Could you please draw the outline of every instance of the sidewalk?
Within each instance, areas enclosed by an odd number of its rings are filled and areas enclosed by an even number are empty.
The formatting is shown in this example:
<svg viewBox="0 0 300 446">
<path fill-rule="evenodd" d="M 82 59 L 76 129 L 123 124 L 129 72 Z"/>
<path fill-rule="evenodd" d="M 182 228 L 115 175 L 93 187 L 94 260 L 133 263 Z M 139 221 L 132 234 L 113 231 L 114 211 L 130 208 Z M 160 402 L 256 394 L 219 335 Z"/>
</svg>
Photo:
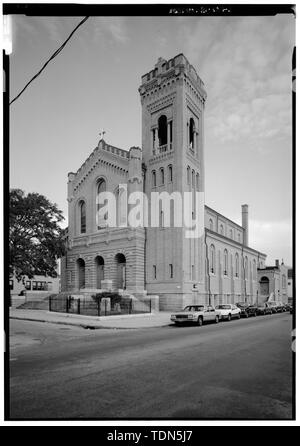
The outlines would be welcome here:
<svg viewBox="0 0 300 446">
<path fill-rule="evenodd" d="M 103 328 L 112 329 L 137 329 L 167 326 L 171 323 L 170 318 L 171 312 L 161 312 L 130 315 L 102 316 L 88 316 L 73 314 L 50 312 L 46 310 L 15 309 L 11 307 L 10 312 L 10 318 L 24 320 L 68 325 L 79 326 L 86 328 L 90 328 L 99 329 Z"/>
</svg>

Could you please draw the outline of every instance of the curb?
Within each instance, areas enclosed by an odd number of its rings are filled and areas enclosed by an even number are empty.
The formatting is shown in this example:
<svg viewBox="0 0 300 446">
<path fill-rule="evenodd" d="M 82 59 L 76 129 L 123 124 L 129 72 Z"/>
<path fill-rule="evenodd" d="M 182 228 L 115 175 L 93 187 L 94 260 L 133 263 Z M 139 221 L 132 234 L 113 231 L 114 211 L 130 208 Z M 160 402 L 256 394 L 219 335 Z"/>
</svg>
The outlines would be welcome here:
<svg viewBox="0 0 300 446">
<path fill-rule="evenodd" d="M 38 319 L 28 318 L 24 317 L 10 316 L 10 319 L 21 320 L 37 322 L 48 323 L 60 325 L 67 325 L 79 327 L 86 329 L 99 329 L 120 330 L 132 330 L 149 329 L 165 327 L 169 326 L 171 324 L 166 324 L 157 326 L 139 327 L 117 327 L 98 325 L 80 323 L 75 324 L 77 323 L 58 321 L 51 321 L 43 319 Z"/>
</svg>

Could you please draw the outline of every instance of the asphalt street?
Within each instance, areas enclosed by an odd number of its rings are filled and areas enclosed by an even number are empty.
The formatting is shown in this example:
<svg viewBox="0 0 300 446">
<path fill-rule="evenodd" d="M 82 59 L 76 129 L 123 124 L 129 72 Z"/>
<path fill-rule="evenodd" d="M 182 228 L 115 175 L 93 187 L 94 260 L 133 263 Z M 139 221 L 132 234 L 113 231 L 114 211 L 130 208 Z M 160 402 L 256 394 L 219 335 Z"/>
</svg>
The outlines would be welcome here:
<svg viewBox="0 0 300 446">
<path fill-rule="evenodd" d="M 202 326 L 177 327 L 173 326 L 148 329 L 116 330 L 86 330 L 82 328 L 27 321 L 10 320 L 10 419 L 114 419 L 118 418 L 127 419 L 292 419 L 292 360 L 291 339 L 292 318 L 289 312 Z"/>
</svg>

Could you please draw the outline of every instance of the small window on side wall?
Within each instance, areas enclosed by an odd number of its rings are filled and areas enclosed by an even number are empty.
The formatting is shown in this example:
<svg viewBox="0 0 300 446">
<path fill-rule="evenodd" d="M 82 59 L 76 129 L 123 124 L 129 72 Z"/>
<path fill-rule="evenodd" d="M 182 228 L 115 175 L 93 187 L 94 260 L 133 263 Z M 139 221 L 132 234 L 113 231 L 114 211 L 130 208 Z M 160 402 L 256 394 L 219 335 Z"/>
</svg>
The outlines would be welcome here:
<svg viewBox="0 0 300 446">
<path fill-rule="evenodd" d="M 160 168 L 160 184 L 163 185 L 164 185 L 165 181 L 164 176 L 164 168 Z"/>
<path fill-rule="evenodd" d="M 156 187 L 157 183 L 156 185 L 156 171 L 154 171 L 156 170 L 152 171 L 152 187 Z"/>
<path fill-rule="evenodd" d="M 200 188 L 200 180 L 199 173 L 197 173 L 196 176 L 196 188 L 199 192 Z"/>
<path fill-rule="evenodd" d="M 173 172 L 172 165 L 169 165 L 168 168 L 168 181 L 171 182 L 173 181 Z"/>
<path fill-rule="evenodd" d="M 187 184 L 189 185 L 191 182 L 191 170 L 189 166 L 187 168 Z"/>
<path fill-rule="evenodd" d="M 157 277 L 156 265 L 153 265 L 153 279 L 156 279 Z"/>
</svg>

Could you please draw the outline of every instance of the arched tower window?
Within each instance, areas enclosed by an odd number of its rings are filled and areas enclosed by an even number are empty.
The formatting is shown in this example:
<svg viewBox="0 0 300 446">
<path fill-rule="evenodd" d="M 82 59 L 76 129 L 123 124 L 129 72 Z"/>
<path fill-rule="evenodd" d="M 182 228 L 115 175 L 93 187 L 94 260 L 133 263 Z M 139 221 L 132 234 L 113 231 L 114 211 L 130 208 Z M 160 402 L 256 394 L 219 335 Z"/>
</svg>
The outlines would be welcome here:
<svg viewBox="0 0 300 446">
<path fill-rule="evenodd" d="M 167 118 L 165 115 L 161 115 L 158 120 L 158 132 L 159 146 L 162 146 L 167 144 Z"/>
<path fill-rule="evenodd" d="M 229 235 L 232 240 L 233 238 L 233 231 L 234 230 L 230 229 Z"/>
<path fill-rule="evenodd" d="M 116 223 L 118 227 L 126 226 L 127 220 L 127 198 L 125 189 L 122 187 L 118 186 L 115 192 L 116 202 Z"/>
<path fill-rule="evenodd" d="M 224 251 L 224 275 L 228 275 L 228 252 L 226 248 Z"/>
<path fill-rule="evenodd" d="M 224 232 L 224 228 L 222 224 L 220 226 L 220 233 L 222 236 Z"/>
<path fill-rule="evenodd" d="M 81 200 L 79 203 L 80 221 L 80 233 L 86 233 L 86 204 L 84 200 Z"/>
<path fill-rule="evenodd" d="M 213 231 L 213 221 L 211 218 L 209 221 L 209 229 Z"/>
<path fill-rule="evenodd" d="M 106 204 L 101 204 L 100 199 L 100 194 L 106 191 L 106 183 L 104 179 L 102 178 L 97 181 L 97 189 L 96 200 L 97 220 L 97 225 L 98 229 L 100 229 L 106 226 L 106 221 L 105 221 L 107 216 L 106 215 L 101 217 L 100 219 L 99 214 L 100 209 Z"/>
<path fill-rule="evenodd" d="M 215 247 L 212 243 L 210 246 L 210 253 L 209 262 L 210 272 L 213 273 L 215 272 Z"/>
<path fill-rule="evenodd" d="M 193 150 L 194 150 L 194 144 L 195 146 L 194 139 L 195 127 L 195 123 L 193 118 L 190 118 L 189 123 L 189 148 Z"/>
</svg>

